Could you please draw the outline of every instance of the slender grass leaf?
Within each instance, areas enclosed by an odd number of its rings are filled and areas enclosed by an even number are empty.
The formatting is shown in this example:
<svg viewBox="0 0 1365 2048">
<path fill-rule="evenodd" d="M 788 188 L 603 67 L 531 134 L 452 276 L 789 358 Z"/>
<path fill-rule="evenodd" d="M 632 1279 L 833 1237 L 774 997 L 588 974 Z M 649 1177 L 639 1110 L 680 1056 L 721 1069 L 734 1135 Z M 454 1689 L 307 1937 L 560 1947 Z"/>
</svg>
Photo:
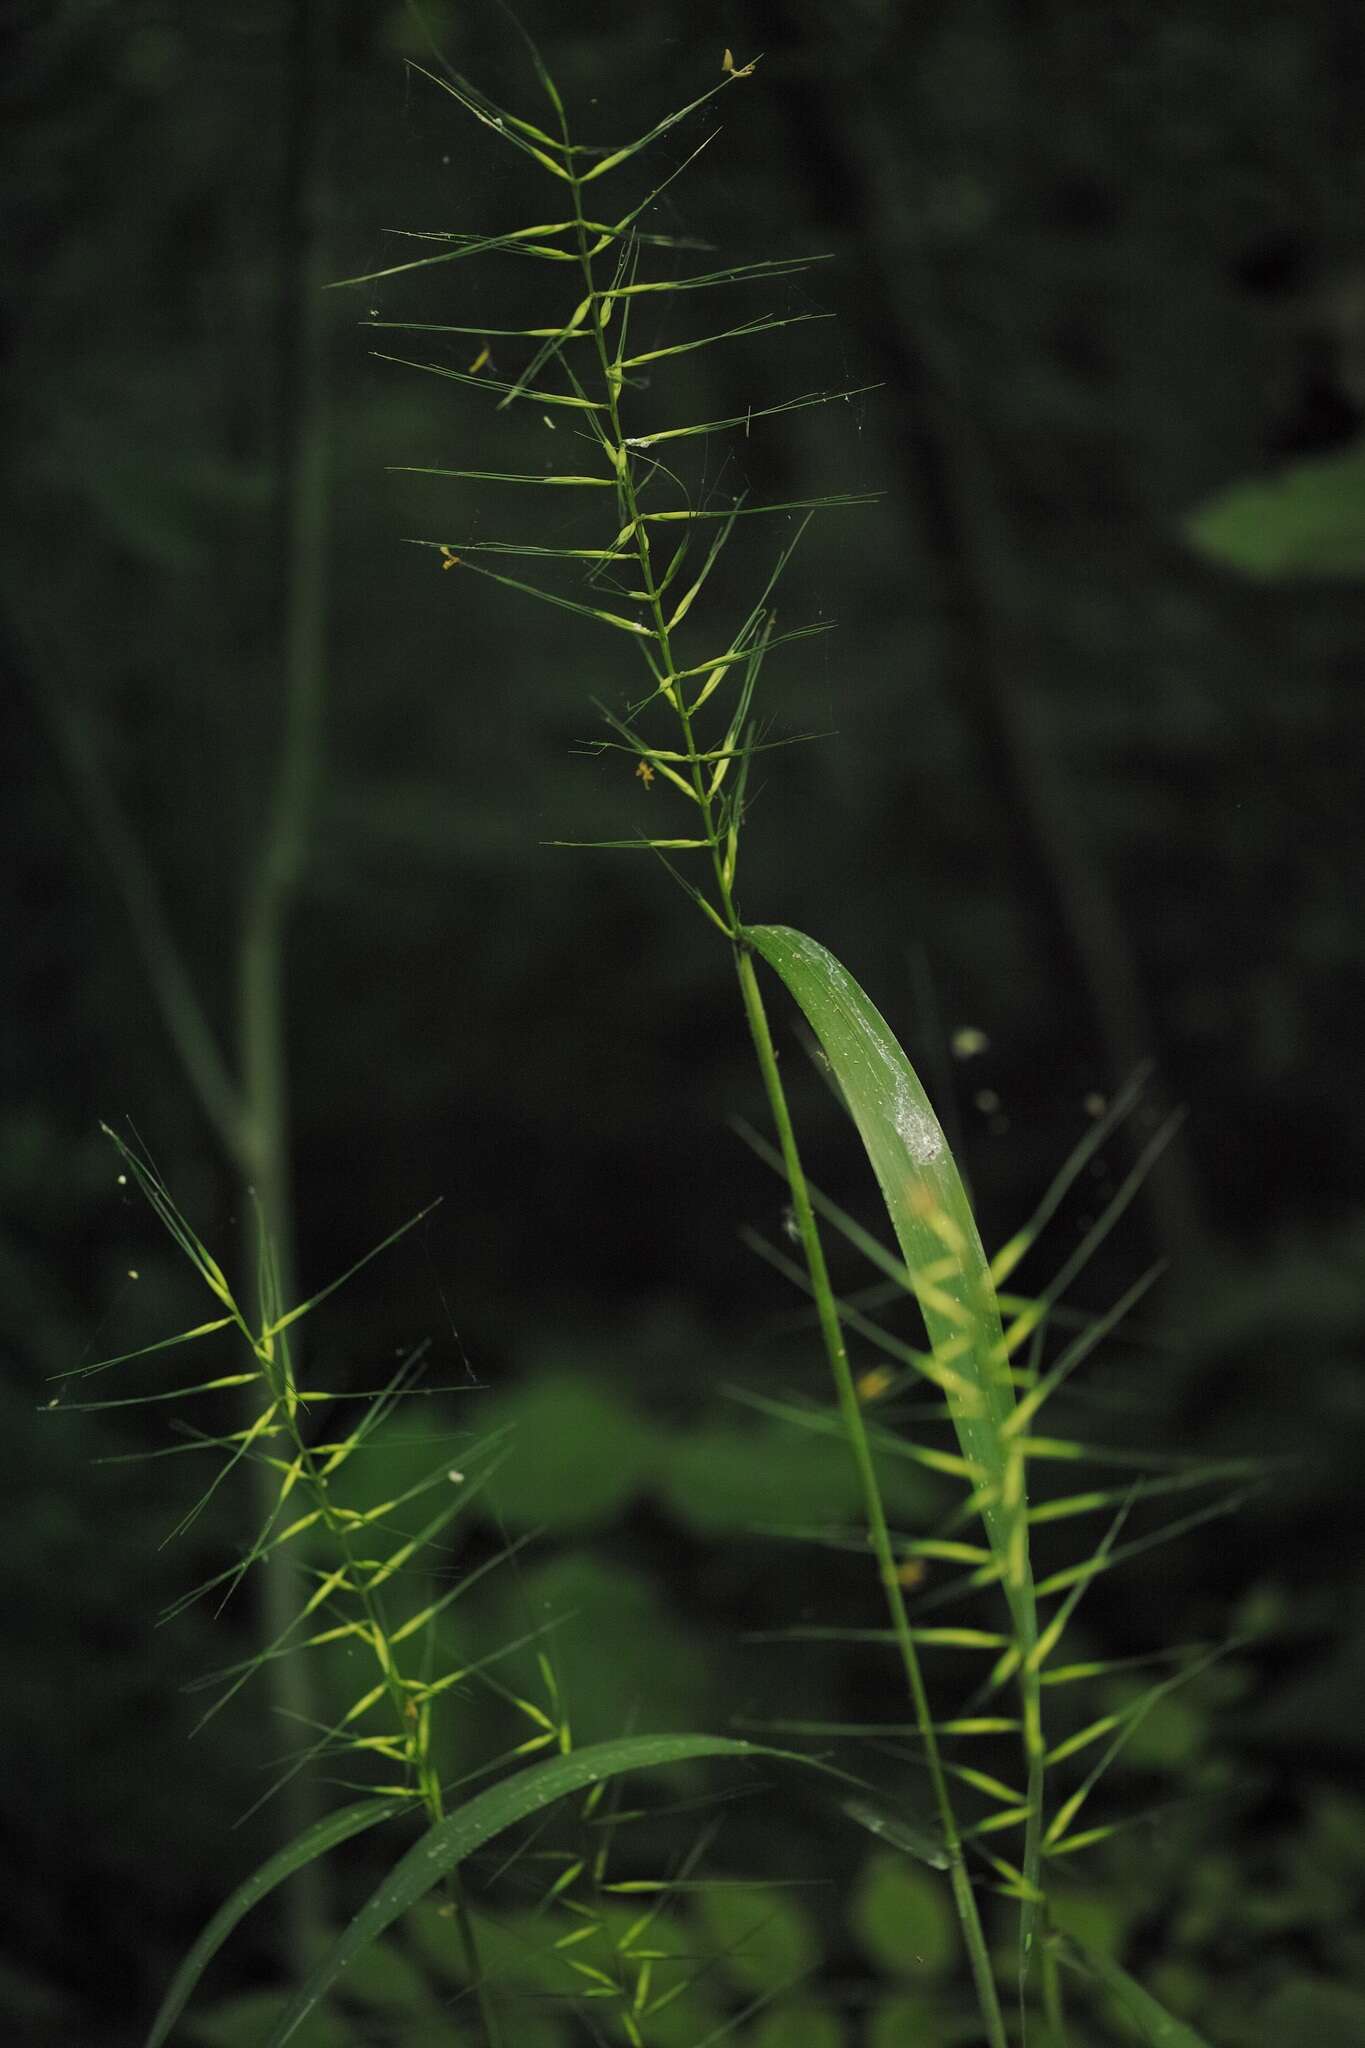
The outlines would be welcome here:
<svg viewBox="0 0 1365 2048">
<path fill-rule="evenodd" d="M 442 1204 L 439 1196 L 375 1245 L 341 1274 L 305 1300 L 286 1312 L 262 1331 L 260 1341 L 264 1342 L 291 1326 L 344 1285 L 365 1266 L 432 1214 Z"/>
<path fill-rule="evenodd" d="M 158 1393 L 116 1398 L 102 1401 L 65 1403 L 67 1412 L 94 1412 L 126 1406 L 141 1406 L 180 1400 L 204 1393 L 247 1384 L 261 1377 L 259 1371 L 227 1375 L 194 1385 L 179 1387 Z"/>
<path fill-rule="evenodd" d="M 896 1300 L 900 1293 L 912 1291 L 911 1279 L 902 1261 L 813 1183 L 807 1183 L 815 1213 L 827 1221 L 887 1279 L 887 1285 L 861 1291 L 853 1300 L 853 1306 L 876 1307 Z M 1136 1298 L 1163 1269 L 1157 1266 L 1111 1310 L 1098 1318 L 1053 1304 L 1047 1310 L 1052 1322 L 1090 1336 L 1091 1345 L 1105 1335 L 1112 1334 Z M 730 1120 L 734 1131 L 776 1175 L 786 1178 L 781 1153 L 741 1118 Z M 997 1285 L 997 1300 L 1000 1308 L 1014 1314 L 1033 1313 L 1035 1298 L 999 1292 L 1001 1253 L 992 1262 L 992 1276 Z M 885 1333 L 867 1320 L 863 1325 L 878 1343 L 885 1343 Z M 1081 1362 L 1080 1357 L 1068 1357 L 1067 1375 Z M 1053 1380 L 1038 1383 L 1047 1393 L 1055 1390 Z M 1021 1427 L 1017 1409 L 1011 1423 L 1012 1431 Z M 1044 1519 L 1044 1510 L 1032 1515 L 1032 1519 Z M 1008 1262 L 1016 1264 L 1022 1250 Z"/>
<path fill-rule="evenodd" d="M 846 1815 L 884 1841 L 938 1870 L 948 1870 L 950 1860 L 942 1841 L 926 1830 L 911 1826 L 901 1817 L 868 1800 L 856 1798 L 843 1801 L 842 1809 Z"/>
<path fill-rule="evenodd" d="M 897 1457 L 972 1484 L 980 1477 L 980 1470 L 958 1455 L 909 1441 L 884 1430 L 868 1429 L 868 1440 L 873 1451 Z M 737 1387 L 724 1390 L 733 1398 L 763 1413 L 770 1414 L 813 1432 L 842 1439 L 846 1433 L 842 1418 L 836 1408 L 807 1408 L 758 1395 Z M 994 1573 L 1000 1569 L 993 1555 L 991 1568 Z"/>
<path fill-rule="evenodd" d="M 1074 1147 L 1027 1222 L 993 1257 L 991 1271 L 997 1288 L 1026 1254 L 1059 1207 L 1066 1194 L 1094 1155 L 1116 1127 L 1135 1105 L 1151 1072 L 1152 1062 L 1140 1065 L 1118 1093 L 1100 1118 Z"/>
<path fill-rule="evenodd" d="M 742 1640 L 754 1643 L 768 1643 L 796 1641 L 853 1643 L 894 1645 L 900 1639 L 897 1631 L 888 1627 L 853 1627 L 830 1624 L 796 1624 L 789 1627 L 745 1632 Z M 921 1646 L 973 1649 L 1001 1649 L 1013 1639 L 998 1632 L 960 1627 L 931 1628 L 911 1630 L 912 1639 Z"/>
<path fill-rule="evenodd" d="M 719 84 L 689 103 L 666 116 L 650 130 L 629 144 L 615 149 L 603 157 L 581 176 L 578 182 L 583 185 L 610 171 L 640 152 L 731 85 L 734 77 L 728 76 Z"/>
<path fill-rule="evenodd" d="M 359 327 L 375 330 L 453 334 L 478 337 L 484 341 L 509 337 L 536 339 L 590 339 L 590 330 L 549 326 L 509 328 L 410 320 L 390 320 L 368 319 L 358 323 Z M 462 472 L 440 472 L 457 474 Z"/>
<path fill-rule="evenodd" d="M 264 1863 L 231 1894 L 199 1935 L 171 1982 L 147 2036 L 145 2048 L 162 2048 L 207 1966 L 246 1914 L 262 1899 L 300 1869 L 352 1837 L 402 1811 L 402 1799 L 372 1798 L 349 1805 L 311 1826 Z"/>
<path fill-rule="evenodd" d="M 117 1366 L 197 1339 L 236 1324 L 238 1319 L 234 1316 L 226 1316 L 125 1353 L 97 1361 L 93 1364 L 67 1369 L 50 1377 L 55 1380 L 90 1376 Z"/>
<path fill-rule="evenodd" d="M 823 510 L 875 503 L 885 494 L 880 492 L 834 493 L 818 497 L 705 510 L 686 508 L 641 513 L 642 520 L 659 523 L 674 522 L 696 523 L 705 520 L 728 520 L 738 516 L 753 516 L 798 510 Z"/>
<path fill-rule="evenodd" d="M 1111 1488 L 1058 1497 L 1029 1509 L 1030 1524 L 1067 1519 L 1113 1506 L 1125 1499 L 1142 1500 L 1197 1488 L 1228 1478 L 1250 1478 L 1263 1475 L 1265 1469 L 1251 1461 L 1241 1460 L 1201 1465 L 1162 1479 L 1143 1480 L 1127 1487 Z"/>
<path fill-rule="evenodd" d="M 828 1222 L 876 1268 L 887 1275 L 898 1291 L 912 1292 L 912 1283 L 905 1265 L 851 1216 L 813 1184 L 808 1182 L 808 1191 L 816 1213 Z M 736 1118 L 731 1120 L 731 1128 L 756 1155 L 776 1173 L 786 1178 L 781 1153 L 743 1119 Z"/>
<path fill-rule="evenodd" d="M 246 1326 L 222 1270 L 180 1210 L 149 1158 L 129 1147 L 117 1133 L 104 1123 L 99 1127 L 113 1142 L 123 1163 L 130 1171 L 138 1187 L 171 1236 L 214 1294 L 245 1333 Z"/>
<path fill-rule="evenodd" d="M 767 1747 L 733 1739 L 698 1735 L 645 1735 L 600 1744 L 531 1767 L 478 1795 L 433 1828 L 398 1862 L 329 1951 L 285 2011 L 265 2048 L 283 2048 L 358 1954 L 467 1857 L 520 1820 L 539 1812 L 566 1794 L 632 1770 L 655 1769 L 673 1763 L 715 1756 L 813 1761 Z"/>
<path fill-rule="evenodd" d="M 444 86 L 445 79 L 494 124 L 505 123 L 512 129 L 566 156 L 585 152 L 560 136 L 551 135 L 535 124 L 502 108 L 475 84 L 456 70 L 445 55 L 418 7 L 412 5 L 409 10 L 418 24 L 443 79 L 414 62 L 411 67 L 432 82 Z M 562 121 L 563 111 L 557 92 L 534 42 L 514 13 L 505 9 L 511 27 L 528 50 L 533 66 Z"/>
<path fill-rule="evenodd" d="M 633 554 L 613 547 L 564 547 L 496 540 L 481 541 L 462 540 L 434 544 L 445 552 L 462 557 L 474 553 L 489 553 L 523 558 L 577 560 L 601 563 L 634 560 Z"/>
<path fill-rule="evenodd" d="M 461 558 L 458 565 L 470 574 L 480 575 L 542 601 L 635 635 L 650 638 L 654 637 L 654 628 L 607 609 L 585 605 L 538 585 L 510 577 L 481 565 Z M 442 552 L 443 544 L 414 538 L 410 544 Z M 447 553 L 444 561 L 451 563 L 451 555 Z"/>
<path fill-rule="evenodd" d="M 1007 1426 L 1011 1435 L 1023 1431 L 1050 1397 L 1056 1393 L 1095 1347 L 1128 1313 L 1165 1271 L 1165 1261 L 1160 1261 L 1143 1274 L 1108 1311 L 1089 1325 L 1066 1348 L 1053 1365 L 1021 1399 Z"/>
<path fill-rule="evenodd" d="M 1153 1663 L 1188 1660 L 1201 1654 L 1208 1646 L 1198 1642 L 1180 1644 L 1126 1657 L 1089 1659 L 1051 1668 L 1043 1674 L 1043 1684 L 1052 1686 L 1074 1683 L 1150 1667 Z"/>
<path fill-rule="evenodd" d="M 705 838 L 638 838 L 591 841 L 576 841 L 554 840 L 544 843 L 552 847 L 583 850 L 695 850 L 707 847 L 712 843 Z"/>
<path fill-rule="evenodd" d="M 705 674 L 707 682 L 689 707 L 689 715 L 694 714 L 713 693 L 730 668 L 751 660 L 755 651 L 752 644 L 734 645 L 729 651 L 675 671 L 669 681 L 674 682 Z M 764 645 L 774 648 L 799 640 L 819 636 L 836 629 L 838 621 L 824 620 L 772 634 Z"/>
<path fill-rule="evenodd" d="M 1102 1985 L 1133 2025 L 1148 2048 L 1210 2048 L 1205 2038 L 1186 2023 L 1175 2018 L 1116 1963 L 1088 1947 L 1077 1936 L 1054 1936 L 1051 1941 L 1059 1960 L 1074 1971 Z"/>
<path fill-rule="evenodd" d="M 443 248 L 436 254 L 411 259 L 367 273 L 331 281 L 327 289 L 339 289 L 382 282 L 395 277 L 480 254 L 492 252 L 510 253 L 548 262 L 577 263 L 576 252 L 556 248 L 551 244 L 527 241 L 516 231 L 501 236 L 461 238 L 456 246 Z M 398 229 L 391 231 L 410 239 L 431 239 Z"/>
<path fill-rule="evenodd" d="M 377 350 L 371 352 L 376 359 L 419 370 L 481 390 L 517 394 L 525 387 L 504 381 L 458 370 L 450 366 L 401 358 Z M 534 394 L 537 404 L 560 406 L 578 410 L 597 411 L 605 410 L 605 403 L 574 395 L 537 390 Z"/>
<path fill-rule="evenodd" d="M 1034 1939 L 1040 1855 L 1043 1756 L 1037 1673 L 1026 1660 L 1038 1633 L 1030 1560 L 1026 1473 L 1021 1445 L 1007 1434 L 1015 1393 L 992 1278 L 963 1183 L 938 1120 L 906 1056 L 878 1011 L 828 950 L 788 927 L 746 928 L 742 935 L 782 978 L 817 1036 L 873 1165 L 920 1307 L 936 1362 L 956 1376 L 943 1390 L 966 1461 L 976 1475 L 973 1500 L 982 1516 L 1025 1663 L 1020 1678 L 1023 1723 L 1030 1778 L 1022 1876 L 1028 1892 L 1020 1913 L 1020 1995 L 1023 1999 Z M 964 1719 L 942 1730 L 962 1734 L 984 1732 L 981 1721 Z"/>
<path fill-rule="evenodd" d="M 1054 1814 L 1047 1831 L 1045 1846 L 1050 1850 L 1053 1842 L 1065 1839 L 1078 1813 L 1113 1762 L 1154 1707 L 1167 1696 L 1200 1675 L 1212 1665 L 1241 1646 L 1237 1640 L 1215 1647 L 1164 1680 L 1152 1684 L 1134 1701 L 1116 1713 L 1105 1716 L 1054 1748 L 1047 1757 L 1048 1768 L 1111 1732 L 1116 1735 L 1080 1785 Z"/>
<path fill-rule="evenodd" d="M 824 734 L 798 734 L 771 741 L 746 744 L 739 748 L 712 748 L 690 751 L 656 747 L 636 738 L 632 732 L 630 745 L 599 739 L 582 742 L 574 751 L 595 757 L 606 751 L 627 752 L 637 755 L 646 754 L 652 762 L 677 762 L 702 765 L 747 758 L 749 754 L 774 750 L 830 735 Z M 594 700 L 596 708 L 618 729 L 625 729 L 624 724 Z"/>
<path fill-rule="evenodd" d="M 547 364 L 559 357 L 565 341 L 593 331 L 585 323 L 594 303 L 590 295 L 580 303 L 560 330 L 544 340 L 532 360 L 499 402 L 498 411 L 504 410 L 517 398 L 527 395 Z M 587 397 L 566 361 L 565 372 L 580 397 Z"/>
<path fill-rule="evenodd" d="M 881 387 L 874 383 L 858 387 L 806 393 L 771 405 L 751 408 L 742 414 L 636 436 L 625 436 L 625 445 L 634 451 L 645 450 L 664 441 L 693 436 L 702 436 L 737 427 L 747 430 L 756 421 L 815 406 L 830 404 L 842 400 L 847 401 Z"/>
<path fill-rule="evenodd" d="M 916 1375 L 945 1390 L 951 1381 L 961 1390 L 970 1394 L 970 1382 L 942 1365 L 931 1356 L 903 1342 L 841 1297 L 836 1297 L 836 1305 L 843 1326 L 870 1338 L 885 1355 L 900 1362 L 909 1374 Z M 808 1294 L 813 1292 L 808 1275 L 799 1264 L 746 1228 L 740 1234 L 743 1241 L 768 1263 Z"/>
<path fill-rule="evenodd" d="M 614 488 L 613 480 L 609 478 L 570 474 L 562 475 L 544 475 L 492 472 L 477 470 L 449 469 L 415 465 L 388 465 L 388 473 L 407 473 L 440 477 L 502 482 L 523 485 L 548 486 L 580 486 Z"/>
<path fill-rule="evenodd" d="M 724 680 L 729 666 L 739 661 L 761 661 L 770 646 L 790 636 L 781 634 L 774 643 L 772 617 L 764 611 L 769 597 L 778 584 L 815 515 L 811 510 L 801 521 L 793 537 L 780 552 L 763 588 L 743 623 L 731 641 L 729 650 L 713 662 L 704 663 L 685 673 L 707 673 L 707 679 L 688 708 L 693 717 Z M 722 536 L 730 531 L 728 525 L 721 528 Z"/>
<path fill-rule="evenodd" d="M 681 277 L 642 281 L 622 286 L 615 296 L 630 297 L 653 293 L 667 293 L 718 286 L 757 278 L 774 279 L 801 273 L 813 263 L 832 260 L 832 253 L 823 252 L 814 256 L 798 258 L 763 259 L 730 266 L 720 270 Z"/>
<path fill-rule="evenodd" d="M 1081 1581 L 1092 1578 L 1101 1572 L 1116 1569 L 1153 1548 L 1172 1541 L 1211 1521 L 1239 1511 L 1253 1489 L 1248 1488 L 1160 1527 L 1115 1549 L 1107 1555 L 1098 1555 L 1081 1563 L 1060 1569 L 1039 1582 L 1037 1590 L 1041 1596 L 1063 1590 Z"/>
<path fill-rule="evenodd" d="M 812 320 L 832 318 L 826 311 L 782 316 L 763 316 L 723 331 L 623 358 L 618 366 L 623 372 L 668 357 L 690 353 L 713 344 Z"/>
<path fill-rule="evenodd" d="M 1143 1148 L 1136 1161 L 1091 1228 L 1040 1295 L 1019 1312 L 1009 1329 L 1006 1345 L 1013 1353 L 1044 1321 L 1140 1190 L 1152 1166 L 1176 1133 L 1184 1119 L 1184 1110 L 1178 1110 L 1164 1121 Z"/>
<path fill-rule="evenodd" d="M 986 1477 L 992 1492 L 981 1511 L 1021 1636 L 1030 1646 L 1036 1634 L 1029 1569 L 1022 1475 L 1010 1453 L 1005 1431 L 1014 1403 L 998 1309 L 985 1255 L 963 1185 L 937 1118 L 916 1075 L 889 1028 L 863 992 L 827 950 L 789 927 L 746 927 L 743 936 L 781 976 L 814 1031 L 841 1087 L 876 1174 L 924 1317 L 934 1355 L 952 1373 L 945 1392 L 966 1462 Z"/>
<path fill-rule="evenodd" d="M 410 58 L 409 67 L 455 99 L 483 125 L 529 156 L 561 180 L 567 181 L 571 176 L 564 165 L 546 153 L 546 148 L 555 149 L 563 153 L 565 145 L 533 125 L 501 109 L 484 94 L 453 70 L 443 78 Z M 546 144 L 545 148 L 539 147 L 533 137 Z"/>
</svg>

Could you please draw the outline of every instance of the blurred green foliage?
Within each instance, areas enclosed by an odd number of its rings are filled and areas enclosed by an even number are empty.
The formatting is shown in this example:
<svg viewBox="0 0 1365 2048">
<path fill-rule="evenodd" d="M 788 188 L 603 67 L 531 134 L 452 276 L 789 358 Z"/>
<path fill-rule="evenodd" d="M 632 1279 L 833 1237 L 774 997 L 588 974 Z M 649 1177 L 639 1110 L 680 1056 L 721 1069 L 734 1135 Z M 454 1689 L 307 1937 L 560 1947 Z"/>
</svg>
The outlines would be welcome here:
<svg viewBox="0 0 1365 2048">
<path fill-rule="evenodd" d="M 1189 517 L 1188 530 L 1193 543 L 1212 559 L 1260 579 L 1316 578 L 1358 580 L 1365 576 L 1365 440 L 1337 454 L 1291 465 L 1273 480 L 1240 483 L 1214 497 Z"/>
</svg>

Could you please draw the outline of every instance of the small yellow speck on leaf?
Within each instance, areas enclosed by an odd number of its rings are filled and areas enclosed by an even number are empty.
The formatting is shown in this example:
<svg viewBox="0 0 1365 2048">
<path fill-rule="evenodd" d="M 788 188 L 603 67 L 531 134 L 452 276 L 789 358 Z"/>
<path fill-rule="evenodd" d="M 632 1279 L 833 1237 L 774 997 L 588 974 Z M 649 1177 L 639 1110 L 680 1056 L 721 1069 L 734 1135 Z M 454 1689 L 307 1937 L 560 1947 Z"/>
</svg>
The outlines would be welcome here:
<svg viewBox="0 0 1365 2048">
<path fill-rule="evenodd" d="M 441 566 L 444 571 L 460 565 L 460 557 L 450 546 L 442 544 L 440 548 L 440 553 L 442 558 Z"/>
<path fill-rule="evenodd" d="M 636 779 L 640 780 L 647 789 L 654 783 L 656 771 L 648 760 L 641 759 L 638 763 L 634 772 Z"/>
<path fill-rule="evenodd" d="M 902 1561 L 898 1566 L 895 1574 L 898 1585 L 903 1589 L 909 1590 L 921 1584 L 926 1576 L 926 1567 L 922 1559 L 913 1558 Z"/>
<path fill-rule="evenodd" d="M 881 1366 L 872 1368 L 860 1375 L 856 1383 L 856 1390 L 860 1401 L 866 1403 L 876 1400 L 887 1391 L 893 1382 L 893 1374 L 888 1368 Z"/>
</svg>

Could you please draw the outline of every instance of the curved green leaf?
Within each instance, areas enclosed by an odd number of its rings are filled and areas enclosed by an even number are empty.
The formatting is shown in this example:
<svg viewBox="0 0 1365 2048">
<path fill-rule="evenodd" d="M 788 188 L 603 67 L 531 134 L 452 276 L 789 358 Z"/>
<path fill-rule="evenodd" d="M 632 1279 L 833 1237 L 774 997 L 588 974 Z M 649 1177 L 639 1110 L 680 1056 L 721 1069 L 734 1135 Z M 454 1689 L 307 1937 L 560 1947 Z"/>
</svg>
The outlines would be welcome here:
<svg viewBox="0 0 1365 2048">
<path fill-rule="evenodd" d="M 173 1978 L 147 2036 L 146 2048 L 162 2048 L 207 1966 L 243 1917 L 265 1896 L 301 1868 L 353 1836 L 400 1812 L 409 1804 L 403 1800 L 376 1798 L 353 1803 L 311 1826 L 261 1866 L 235 1890 L 202 1931 Z"/>
<path fill-rule="evenodd" d="M 890 1812 L 879 1803 L 861 1797 L 845 1799 L 842 1804 L 846 1815 L 891 1846 L 912 1856 L 934 1869 L 942 1871 L 949 1869 L 950 1859 L 940 1836 L 910 1824 L 907 1820 Z"/>
<path fill-rule="evenodd" d="M 1021 1638 L 1031 1643 L 1036 1632 L 1028 1559 L 1023 1466 L 1005 1428 L 1015 1406 L 999 1311 L 985 1255 L 960 1175 L 924 1089 L 888 1025 L 855 981 L 823 946 L 787 926 L 746 927 L 742 936 L 780 975 L 816 1033 L 867 1150 L 923 1314 L 932 1353 L 964 1455 L 977 1475 L 982 1514 Z"/>
<path fill-rule="evenodd" d="M 1070 1968 L 1102 1985 L 1132 2024 L 1148 2048 L 1210 2048 L 1205 2038 L 1189 2025 L 1171 2015 L 1118 1964 L 1096 1952 L 1074 1936 L 1055 1936 L 1052 1941 L 1059 1959 Z"/>
<path fill-rule="evenodd" d="M 645 1735 L 598 1744 L 527 1769 L 480 1794 L 435 1826 L 402 1857 L 348 1926 L 286 2010 L 265 2048 L 283 2048 L 355 1956 L 468 1856 L 517 1821 L 549 1805 L 567 1793 L 632 1770 L 656 1768 L 677 1762 L 713 1756 L 778 1757 L 792 1761 L 813 1762 L 786 1752 L 733 1739 L 699 1735 Z"/>
</svg>

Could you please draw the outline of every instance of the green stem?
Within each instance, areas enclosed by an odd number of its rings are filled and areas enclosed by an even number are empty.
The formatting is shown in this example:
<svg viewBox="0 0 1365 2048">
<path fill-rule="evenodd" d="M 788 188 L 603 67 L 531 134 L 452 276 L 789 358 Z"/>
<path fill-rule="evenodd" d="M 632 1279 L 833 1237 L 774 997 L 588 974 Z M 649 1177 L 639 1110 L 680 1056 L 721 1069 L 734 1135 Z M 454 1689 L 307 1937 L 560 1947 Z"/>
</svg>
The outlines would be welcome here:
<svg viewBox="0 0 1365 2048">
<path fill-rule="evenodd" d="M 908 1620 L 872 1453 L 845 1343 L 751 952 L 741 944 L 736 949 L 736 963 L 743 1001 L 782 1155 L 844 1429 L 858 1472 L 869 1535 L 923 1746 L 940 1818 L 954 1898 L 991 2047 L 1007 2048 L 1003 2017 L 975 1897 L 971 1887 L 918 1654 Z"/>
<path fill-rule="evenodd" d="M 752 958 L 742 939 L 713 802 L 702 774 L 683 682 L 678 678 L 668 623 L 650 557 L 647 528 L 639 513 L 628 445 L 619 415 L 620 374 L 609 355 L 579 181 L 572 177 L 580 260 L 593 338 L 606 398 L 607 428 L 622 524 L 631 531 L 660 657 L 663 689 L 679 719 L 696 801 L 703 821 L 726 926 L 733 939 L 742 997 L 780 1144 L 845 1432 L 859 1475 L 867 1524 L 938 1806 L 954 1899 L 991 2048 L 1007 2048 L 1003 2017 L 975 1897 L 971 1887 L 923 1676 L 905 1608 L 876 1472 L 846 1349 Z M 567 150 L 569 133 L 560 107 L 561 128 Z"/>
<path fill-rule="evenodd" d="M 238 963 L 238 994 L 243 1103 L 238 1165 L 254 1185 L 284 1301 L 294 1300 L 295 1249 L 292 1207 L 286 1027 L 286 943 L 308 840 L 317 776 L 326 657 L 327 433 L 321 232 L 325 188 L 333 17 L 332 0 L 296 0 L 291 27 L 284 229 L 280 259 L 282 319 L 279 335 L 284 626 L 282 728 L 260 855 L 248 889 Z M 313 1864 L 289 1882 L 287 1944 L 294 1968 L 320 1943 L 327 1916 L 320 1866 Z M 294 1560 L 283 1552 L 265 1561 L 261 1595 L 266 1639 L 275 1641 L 297 1611 L 301 1585 Z M 270 1680 L 275 1708 L 307 1718 L 311 1707 L 311 1679 L 301 1659 L 274 1660 Z M 301 1778 L 287 1790 L 287 1826 L 294 1832 L 317 1818 L 316 1792 Z M 274 1507 L 270 1469 L 261 1467 L 261 1508 L 268 1515 Z"/>
<path fill-rule="evenodd" d="M 303 1486 L 344 1563 L 346 1581 L 360 1605 L 368 1634 L 394 1714 L 408 1772 L 416 1781 L 432 1827 L 444 1818 L 444 1801 L 439 1778 L 410 1719 L 411 1696 L 392 1647 L 384 1609 L 366 1578 L 367 1567 L 355 1556 L 349 1524 L 333 1507 L 326 1477 L 299 1427 L 299 1408 L 288 1398 L 292 1381 L 287 1354 L 288 1332 L 280 1356 L 265 1361 L 272 1391 L 286 1420 Z M 501 2031 L 488 1992 L 475 1929 L 458 1869 L 447 1874 L 445 1885 L 478 2004 L 486 2048 L 501 2048 Z M 289 1666 L 297 1661 L 286 1657 L 275 1662 Z"/>
<path fill-rule="evenodd" d="M 1049 2048 L 1067 2048 L 1068 2040 L 1061 1976 L 1056 1956 L 1050 1943 L 1045 1942 L 1042 1949 L 1041 1972 L 1044 2008 L 1046 2019 Z"/>
<path fill-rule="evenodd" d="M 715 809 L 701 770 L 683 684 L 676 672 L 670 630 L 652 565 L 646 523 L 640 516 L 631 464 L 631 458 L 619 412 L 620 376 L 610 359 L 589 244 L 589 227 L 584 215 L 580 180 L 572 179 L 580 266 L 587 293 L 592 333 L 606 397 L 611 452 L 622 524 L 631 530 L 644 589 L 651 612 L 662 665 L 662 686 L 678 717 L 690 770 L 694 794 L 702 819 L 728 927 L 734 933 L 737 922 L 715 822 Z M 561 107 L 561 128 L 567 149 L 570 140 Z"/>
</svg>

